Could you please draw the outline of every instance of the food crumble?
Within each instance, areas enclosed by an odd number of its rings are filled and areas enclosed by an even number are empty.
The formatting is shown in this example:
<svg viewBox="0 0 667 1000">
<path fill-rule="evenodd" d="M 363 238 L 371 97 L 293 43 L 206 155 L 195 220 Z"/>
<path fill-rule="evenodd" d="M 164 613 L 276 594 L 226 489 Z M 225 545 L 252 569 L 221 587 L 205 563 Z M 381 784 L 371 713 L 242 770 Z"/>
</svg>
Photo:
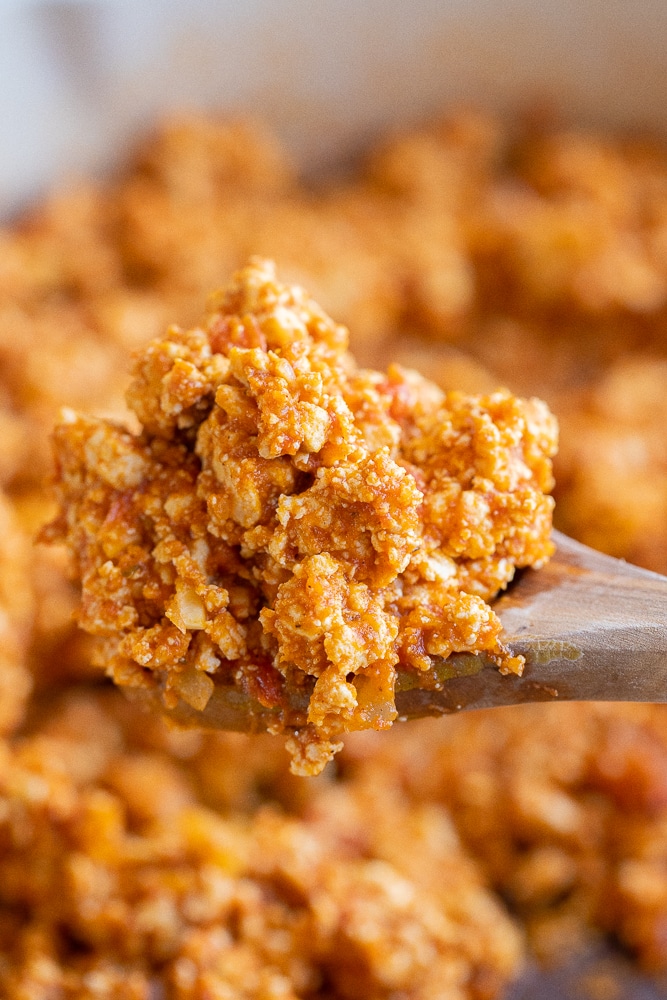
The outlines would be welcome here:
<svg viewBox="0 0 667 1000">
<path fill-rule="evenodd" d="M 517 567 L 539 566 L 550 556 L 552 457 L 556 449 L 556 422 L 542 402 L 520 400 L 504 390 L 478 397 L 442 390 L 413 371 L 391 365 L 386 373 L 359 368 L 349 353 L 347 329 L 332 321 L 301 288 L 279 283 L 272 263 L 255 258 L 211 302 L 202 323 L 188 332 L 174 326 L 137 356 L 127 400 L 142 429 L 137 436 L 114 422 L 68 413 L 55 432 L 60 514 L 47 533 L 50 540 L 66 540 L 82 584 L 81 626 L 102 639 L 96 657 L 118 685 L 160 687 L 166 708 L 177 709 L 180 699 L 198 712 L 205 711 L 217 685 L 233 686 L 275 713 L 268 725 L 273 732 L 287 729 L 294 773 L 317 775 L 340 747 L 340 735 L 351 730 L 388 728 L 397 716 L 394 695 L 397 670 L 428 676 L 435 663 L 456 652 L 486 653 L 503 673 L 521 673 L 522 661 L 502 646 L 500 621 L 486 602 L 509 584 Z"/>
</svg>

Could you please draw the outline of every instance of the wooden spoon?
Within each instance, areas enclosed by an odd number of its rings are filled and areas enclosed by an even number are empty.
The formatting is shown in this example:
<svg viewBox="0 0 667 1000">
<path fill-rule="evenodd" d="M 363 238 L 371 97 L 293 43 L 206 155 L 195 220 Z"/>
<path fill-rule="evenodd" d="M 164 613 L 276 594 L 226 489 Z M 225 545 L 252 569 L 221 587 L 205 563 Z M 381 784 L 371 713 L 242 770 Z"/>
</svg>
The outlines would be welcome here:
<svg viewBox="0 0 667 1000">
<path fill-rule="evenodd" d="M 526 660 L 522 677 L 501 675 L 486 655 L 457 654 L 437 663 L 428 689 L 418 674 L 399 673 L 395 699 L 400 720 L 472 709 L 505 706 L 541 701 L 612 701 L 667 702 L 667 578 L 595 551 L 555 531 L 556 554 L 543 569 L 522 571 L 508 590 L 493 606 L 504 626 L 503 643 Z M 217 686 L 204 712 L 198 712 L 183 704 L 171 712 L 159 708 L 180 724 L 245 732 L 269 730 L 277 723 L 277 713 L 255 702 L 233 687 Z M 307 694 L 303 693 L 294 700 L 283 722 L 294 729 L 306 723 Z M 160 698 L 147 692 L 137 692 L 140 699 L 151 699 L 155 708 Z"/>
<path fill-rule="evenodd" d="M 400 713 L 408 717 L 540 701 L 606 701 L 667 702 L 667 578 L 605 555 L 554 531 L 556 554 L 543 569 L 523 571 L 506 593 L 493 604 L 504 626 L 503 642 L 514 652 L 524 655 L 526 662 L 522 676 L 503 676 L 487 661 L 469 675 L 470 662 L 483 657 L 455 656 L 442 663 L 458 673 L 433 693 L 414 689 L 397 698 Z"/>
</svg>

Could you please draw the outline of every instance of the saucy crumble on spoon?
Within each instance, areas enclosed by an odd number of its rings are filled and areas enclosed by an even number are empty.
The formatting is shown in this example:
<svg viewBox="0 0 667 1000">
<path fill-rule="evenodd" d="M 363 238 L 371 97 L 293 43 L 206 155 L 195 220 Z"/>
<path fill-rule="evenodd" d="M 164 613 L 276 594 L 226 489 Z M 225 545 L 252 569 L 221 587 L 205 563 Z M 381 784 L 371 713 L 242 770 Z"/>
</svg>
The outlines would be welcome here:
<svg viewBox="0 0 667 1000">
<path fill-rule="evenodd" d="M 213 295 L 201 323 L 188 331 L 174 325 L 137 355 L 127 399 L 140 427 L 139 433 L 110 420 L 65 411 L 55 434 L 59 514 L 45 533 L 50 541 L 66 541 L 82 590 L 79 625 L 99 638 L 96 659 L 120 687 L 159 689 L 166 710 L 183 703 L 203 713 L 217 685 L 231 686 L 275 712 L 274 732 L 285 731 L 295 774 L 316 775 L 342 746 L 341 736 L 347 731 L 388 728 L 397 717 L 394 694 L 397 669 L 425 680 L 437 659 L 459 652 L 486 653 L 503 673 L 521 673 L 522 661 L 502 646 L 500 622 L 487 602 L 510 583 L 517 568 L 542 565 L 551 553 L 552 465 L 557 436 L 556 420 L 542 401 L 519 399 L 504 389 L 483 396 L 444 391 L 414 371 L 392 364 L 386 373 L 360 368 L 348 352 L 348 330 L 331 320 L 303 289 L 279 283 L 273 263 L 253 257 L 224 290 Z M 287 712 L 296 692 L 307 706 L 296 725 Z"/>
</svg>

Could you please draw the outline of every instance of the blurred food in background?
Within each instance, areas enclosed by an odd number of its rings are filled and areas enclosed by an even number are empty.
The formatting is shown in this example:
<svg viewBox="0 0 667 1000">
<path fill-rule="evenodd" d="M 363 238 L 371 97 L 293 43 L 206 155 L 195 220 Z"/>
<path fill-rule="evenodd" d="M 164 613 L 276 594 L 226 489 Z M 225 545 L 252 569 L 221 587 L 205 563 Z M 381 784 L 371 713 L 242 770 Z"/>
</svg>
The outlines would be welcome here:
<svg viewBox="0 0 667 1000">
<path fill-rule="evenodd" d="M 337 769 L 308 784 L 289 776 L 283 750 L 266 739 L 170 732 L 101 686 L 84 638 L 76 633 L 62 553 L 38 549 L 0 564 L 0 609 L 7 622 L 7 730 L 17 731 L 0 746 L 0 992 L 11 998 L 73 997 L 200 998 L 488 998 L 499 995 L 529 954 L 563 959 L 597 936 L 611 934 L 649 970 L 667 971 L 667 708 L 648 706 L 535 706 L 416 724 L 349 740 Z M 0 475 L 7 497 L 5 544 L 27 549 L 27 537 L 48 518 L 49 432 L 60 404 L 125 417 L 126 355 L 172 323 L 193 324 L 209 291 L 254 253 L 273 258 L 285 279 L 303 284 L 331 315 L 350 326 L 352 349 L 363 362 L 384 368 L 390 359 L 417 368 L 444 387 L 483 392 L 498 386 L 545 398 L 561 420 L 561 452 L 556 461 L 557 525 L 584 542 L 667 573 L 667 145 L 649 138 L 618 138 L 534 124 L 509 128 L 481 113 L 455 111 L 427 126 L 386 137 L 342 179 L 307 183 L 262 123 L 193 115 L 170 119 L 142 142 L 115 179 L 56 191 L 0 232 Z M 29 685 L 28 663 L 37 693 L 19 725 Z M 34 625 L 26 603 L 17 592 L 34 594 Z"/>
</svg>

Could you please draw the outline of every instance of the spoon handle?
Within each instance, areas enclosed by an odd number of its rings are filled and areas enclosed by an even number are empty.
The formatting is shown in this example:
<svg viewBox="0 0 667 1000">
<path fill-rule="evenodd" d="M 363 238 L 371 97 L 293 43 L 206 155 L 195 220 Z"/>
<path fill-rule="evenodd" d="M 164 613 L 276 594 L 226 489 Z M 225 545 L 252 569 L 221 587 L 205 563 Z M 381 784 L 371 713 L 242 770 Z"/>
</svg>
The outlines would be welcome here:
<svg viewBox="0 0 667 1000">
<path fill-rule="evenodd" d="M 470 656 L 451 658 L 448 662 L 458 674 L 435 691 L 413 690 L 402 692 L 396 699 L 401 717 L 412 717 L 472 709 L 550 700 L 667 702 L 667 578 L 597 552 L 555 531 L 556 554 L 540 571 L 527 570 L 495 605 L 505 630 L 505 642 L 513 652 L 522 654 L 526 660 L 523 677 L 503 676 L 482 656 L 477 659 L 478 669 L 471 673 Z"/>
</svg>

